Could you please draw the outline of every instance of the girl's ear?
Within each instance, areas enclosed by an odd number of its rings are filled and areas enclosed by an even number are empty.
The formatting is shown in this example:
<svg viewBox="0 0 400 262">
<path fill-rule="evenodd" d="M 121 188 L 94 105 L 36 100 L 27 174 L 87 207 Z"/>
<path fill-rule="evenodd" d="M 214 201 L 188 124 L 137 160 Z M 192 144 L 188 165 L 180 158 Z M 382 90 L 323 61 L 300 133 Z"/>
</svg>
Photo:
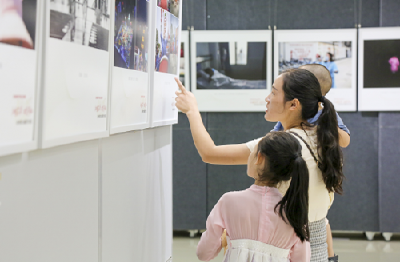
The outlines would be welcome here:
<svg viewBox="0 0 400 262">
<path fill-rule="evenodd" d="M 258 151 L 257 158 L 255 164 L 258 165 L 263 164 L 265 160 L 265 157 L 259 152 Z"/>
</svg>

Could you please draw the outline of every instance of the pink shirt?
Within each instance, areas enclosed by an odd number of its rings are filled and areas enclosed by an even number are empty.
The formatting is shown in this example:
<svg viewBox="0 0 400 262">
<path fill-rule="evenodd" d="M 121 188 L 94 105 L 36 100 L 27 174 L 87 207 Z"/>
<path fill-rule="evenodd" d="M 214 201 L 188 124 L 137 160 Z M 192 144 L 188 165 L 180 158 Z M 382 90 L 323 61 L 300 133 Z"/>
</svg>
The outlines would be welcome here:
<svg viewBox="0 0 400 262">
<path fill-rule="evenodd" d="M 291 261 L 310 261 L 310 247 L 308 241 L 301 242 L 290 225 L 285 223 L 279 215 L 274 212 L 275 205 L 282 199 L 282 196 L 276 188 L 258 186 L 253 184 L 249 189 L 242 191 L 225 193 L 220 199 L 211 212 L 207 220 L 206 225 L 207 230 L 203 233 L 197 248 L 197 255 L 200 260 L 208 261 L 217 256 L 221 249 L 221 236 L 225 228 L 230 240 L 246 239 L 259 241 L 266 244 L 276 247 L 290 250 L 288 259 Z"/>
</svg>

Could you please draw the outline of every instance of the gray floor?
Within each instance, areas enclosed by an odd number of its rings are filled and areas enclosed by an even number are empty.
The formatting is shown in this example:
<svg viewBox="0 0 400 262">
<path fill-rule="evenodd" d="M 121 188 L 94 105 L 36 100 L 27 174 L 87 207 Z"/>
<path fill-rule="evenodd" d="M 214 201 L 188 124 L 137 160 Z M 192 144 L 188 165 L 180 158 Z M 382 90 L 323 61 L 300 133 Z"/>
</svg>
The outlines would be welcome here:
<svg viewBox="0 0 400 262">
<path fill-rule="evenodd" d="M 334 237 L 334 249 L 337 254 L 339 254 L 340 262 L 353 262 L 357 261 L 368 262 L 400 262 L 400 237 L 395 237 L 392 241 L 388 242 L 384 241 L 379 235 L 374 241 L 368 241 L 361 235 L 341 235 L 338 237 Z M 200 238 L 198 237 L 192 238 L 181 236 L 176 236 L 173 240 L 173 262 L 192 262 L 199 261 L 196 256 L 196 249 Z M 223 251 L 216 258 L 210 261 L 217 261 L 221 262 L 223 258 Z"/>
</svg>

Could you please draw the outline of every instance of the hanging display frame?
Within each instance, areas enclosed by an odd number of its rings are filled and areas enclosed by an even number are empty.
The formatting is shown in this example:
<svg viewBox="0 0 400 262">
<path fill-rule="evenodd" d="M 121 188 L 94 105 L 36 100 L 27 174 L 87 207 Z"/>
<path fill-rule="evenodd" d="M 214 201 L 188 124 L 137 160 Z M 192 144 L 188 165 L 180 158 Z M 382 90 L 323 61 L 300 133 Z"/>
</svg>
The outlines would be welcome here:
<svg viewBox="0 0 400 262">
<path fill-rule="evenodd" d="M 182 22 L 182 5 L 180 0 L 178 1 L 171 1 L 172 6 L 177 2 L 179 7 L 175 7 L 173 11 L 166 10 L 166 7 L 154 5 L 153 12 L 153 17 L 154 25 L 152 29 L 152 41 L 153 45 L 151 55 L 152 59 L 150 59 L 152 67 L 151 72 L 151 127 L 176 124 L 178 121 L 178 110 L 175 105 L 175 92 L 179 89 L 174 77 L 179 78 L 180 50 L 180 45 Z M 167 42 L 167 33 L 171 39 L 171 35 L 174 41 Z M 159 1 L 161 6 L 166 1 Z M 158 57 L 156 57 L 156 47 L 158 52 Z M 172 35 L 169 28 L 173 28 Z M 168 48 L 171 54 L 167 55 Z M 158 32 L 162 35 L 155 36 Z M 179 16 L 175 17 L 179 10 Z M 164 20 L 160 20 L 163 16 Z M 167 44 L 172 46 L 167 47 Z M 171 56 L 172 53 L 175 57 Z"/>
<path fill-rule="evenodd" d="M 396 99 L 400 94 L 400 77 L 399 66 L 400 50 L 398 46 L 400 43 L 400 27 L 392 27 L 388 28 L 363 28 L 359 29 L 358 58 L 358 109 L 361 111 L 400 111 L 400 106 Z"/>
<path fill-rule="evenodd" d="M 271 89 L 272 65 L 272 30 L 213 31 L 191 31 L 191 89 L 198 102 L 199 111 L 214 112 L 260 112 L 265 111 L 265 98 L 269 93 Z M 208 53 L 215 44 L 218 51 L 214 52 L 218 54 L 223 44 L 228 44 L 225 49 L 233 50 L 233 45 L 235 52 L 229 52 L 229 63 L 225 57 L 224 63 L 218 63 L 218 68 L 212 68 L 211 61 L 218 61 L 222 59 L 212 59 L 214 54 L 207 54 L 199 54 L 197 58 L 197 44 L 202 44 L 198 47 L 205 47 L 208 42 Z M 248 65 L 250 68 L 254 64 L 258 71 L 253 77 L 256 80 L 236 79 L 229 76 L 223 65 L 226 64 L 225 68 L 243 65 L 247 67 L 248 61 L 254 63 Z M 215 75 L 205 74 L 209 79 L 209 85 L 199 84 L 198 74 L 204 73 L 203 66 Z M 264 49 L 264 56 L 260 58 L 251 53 L 247 55 L 247 51 L 251 51 L 254 48 L 248 48 L 248 44 Z M 238 46 L 243 46 L 246 50 L 237 54 Z M 223 89 L 217 89 L 220 80 L 223 81 Z M 210 71 L 205 63 L 210 63 Z M 221 73 L 219 67 L 223 68 L 224 73 Z M 247 45 L 243 44 L 245 41 Z"/>
<path fill-rule="evenodd" d="M 41 37 L 43 26 L 42 11 L 44 7 L 43 1 L 37 0 L 35 3 L 35 9 L 31 7 L 32 2 L 19 3 L 22 5 L 18 7 L 3 6 L 8 13 L 7 19 L 12 17 L 13 24 L 8 23 L 2 30 L 0 37 L 0 41 L 5 42 L 0 44 L 0 80 L 1 92 L 0 103 L 1 101 L 0 117 L 2 120 L 0 134 L 0 156 L 25 152 L 37 149 L 38 145 L 38 129 L 40 86 L 42 67 L 41 55 L 42 45 Z M 24 16 L 25 12 L 29 12 L 34 10 L 35 14 L 33 15 Z M 28 20 L 33 17 L 35 19 L 34 24 Z M 8 31 L 5 29 L 12 29 Z"/>
<path fill-rule="evenodd" d="M 144 129 L 150 127 L 150 92 L 151 60 L 152 40 L 151 35 L 153 23 L 152 12 L 155 1 L 142 0 L 138 1 L 132 0 L 136 3 L 135 8 L 141 3 L 146 3 L 147 7 L 147 29 L 145 35 L 143 35 L 142 41 L 146 41 L 147 55 L 142 53 L 140 47 L 136 48 L 137 39 L 141 36 L 137 31 L 139 27 L 136 23 L 138 20 L 139 14 L 134 19 L 132 40 L 131 50 L 129 56 L 131 57 L 133 51 L 133 57 L 123 59 L 123 47 L 116 51 L 117 47 L 119 35 L 113 37 L 113 45 L 114 52 L 110 52 L 112 83 L 110 90 L 110 134 L 114 134 L 128 131 Z M 114 14 L 118 14 L 118 7 L 115 0 L 112 0 L 117 11 L 113 14 L 112 25 L 114 29 L 116 19 Z M 147 60 L 146 71 L 138 62 L 142 63 Z M 119 28 L 118 35 L 122 29 L 122 26 L 117 25 Z M 139 8 L 137 12 L 143 10 Z M 114 57 L 115 53 L 118 57 Z M 115 65 L 119 62 L 118 66 Z"/>
<path fill-rule="evenodd" d="M 316 54 L 315 60 L 310 63 L 326 63 L 331 70 L 334 77 L 332 82 L 341 85 L 337 88 L 333 88 L 328 92 L 326 96 L 334 105 L 336 111 L 342 111 L 351 112 L 357 110 L 357 89 L 356 84 L 357 78 L 357 29 L 329 29 L 325 30 L 274 30 L 274 78 L 278 77 L 280 71 L 308 63 L 306 60 L 312 58 Z M 329 51 L 331 47 L 342 59 L 328 63 L 323 61 L 325 56 L 325 52 Z M 280 43 L 284 43 L 289 45 L 299 45 L 296 55 L 296 47 L 292 46 L 291 53 L 286 50 L 285 54 L 281 53 L 279 49 Z M 300 57 L 289 57 L 290 61 L 283 61 L 283 56 L 289 54 Z M 335 72 L 341 74 L 340 79 L 334 79 L 338 77 Z M 322 61 L 317 61 L 319 55 Z M 335 64 L 341 62 L 339 66 Z M 346 71 L 340 69 L 344 67 Z M 334 44 L 342 45 L 339 47 Z M 300 59 L 304 60 L 299 63 Z M 349 49 L 348 44 L 351 43 Z M 292 65 L 297 63 L 299 65 Z"/>
<path fill-rule="evenodd" d="M 40 146 L 44 148 L 105 137 L 109 136 L 108 124 L 109 112 L 109 103 L 110 67 L 111 31 L 111 0 L 106 0 L 108 5 L 103 1 L 95 2 L 96 6 L 88 8 L 88 2 L 73 1 L 74 7 L 67 6 L 65 2 L 58 3 L 46 0 L 44 45 L 45 67 L 42 97 L 42 115 L 40 133 Z"/>
</svg>

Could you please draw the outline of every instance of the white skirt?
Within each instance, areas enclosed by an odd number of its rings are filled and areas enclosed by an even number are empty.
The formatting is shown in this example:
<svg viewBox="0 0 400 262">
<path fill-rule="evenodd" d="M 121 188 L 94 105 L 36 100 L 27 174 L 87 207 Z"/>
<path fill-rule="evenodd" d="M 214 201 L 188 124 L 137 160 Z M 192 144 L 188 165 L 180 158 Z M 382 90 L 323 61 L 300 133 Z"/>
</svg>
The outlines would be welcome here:
<svg viewBox="0 0 400 262">
<path fill-rule="evenodd" d="M 228 245 L 228 249 L 224 257 L 224 262 L 289 262 L 289 258 L 288 260 L 290 249 L 284 249 L 269 245 L 259 241 L 245 239 L 235 240 L 231 240 L 231 242 L 227 236 Z"/>
</svg>

